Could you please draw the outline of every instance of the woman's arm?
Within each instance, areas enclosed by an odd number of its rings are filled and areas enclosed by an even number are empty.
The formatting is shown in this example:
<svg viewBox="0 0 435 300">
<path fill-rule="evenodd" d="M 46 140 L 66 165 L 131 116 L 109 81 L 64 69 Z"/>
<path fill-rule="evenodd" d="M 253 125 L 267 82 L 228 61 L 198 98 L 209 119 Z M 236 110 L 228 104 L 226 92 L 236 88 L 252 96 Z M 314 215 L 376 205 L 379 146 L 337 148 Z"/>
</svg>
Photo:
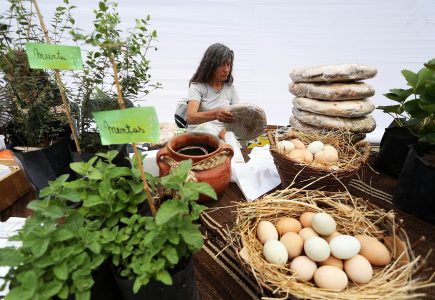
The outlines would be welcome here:
<svg viewBox="0 0 435 300">
<path fill-rule="evenodd" d="M 210 121 L 217 120 L 221 122 L 230 123 L 235 120 L 232 113 L 227 110 L 228 109 L 222 108 L 218 108 L 207 111 L 202 112 L 198 112 L 199 107 L 201 102 L 197 100 L 189 100 L 187 107 L 187 114 L 186 118 L 188 124 L 199 124 Z"/>
</svg>

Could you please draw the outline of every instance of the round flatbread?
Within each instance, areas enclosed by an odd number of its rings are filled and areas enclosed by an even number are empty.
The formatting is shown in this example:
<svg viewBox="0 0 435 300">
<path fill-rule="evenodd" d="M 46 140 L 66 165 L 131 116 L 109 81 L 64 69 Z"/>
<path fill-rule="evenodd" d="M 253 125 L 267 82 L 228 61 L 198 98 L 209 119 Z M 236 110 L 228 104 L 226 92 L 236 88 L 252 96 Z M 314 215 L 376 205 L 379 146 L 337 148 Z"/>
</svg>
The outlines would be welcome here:
<svg viewBox="0 0 435 300">
<path fill-rule="evenodd" d="M 307 124 L 318 127 L 332 129 L 344 130 L 348 130 L 354 133 L 366 133 L 371 132 L 375 129 L 376 125 L 375 120 L 369 115 L 362 117 L 349 118 L 339 117 L 334 117 L 322 115 L 317 114 L 297 109 L 294 106 L 292 111 L 294 116 L 300 121 Z"/>
<path fill-rule="evenodd" d="M 298 97 L 303 97 L 315 99 L 328 100 L 349 100 L 362 99 L 367 98 L 373 96 L 375 92 L 374 88 L 367 84 L 362 82 L 356 82 L 352 83 L 330 83 L 332 84 L 324 83 L 290 83 L 289 87 L 289 91 L 294 95 Z"/>
<path fill-rule="evenodd" d="M 224 126 L 227 131 L 232 131 L 239 138 L 243 140 L 249 140 L 257 137 L 264 133 L 267 123 L 266 115 L 263 109 L 253 104 L 243 103 L 238 103 L 230 107 L 230 110 L 233 114 L 236 120 L 232 123 L 224 123 Z"/>
<path fill-rule="evenodd" d="M 313 67 L 300 69 L 296 69 L 290 72 L 290 76 L 293 82 L 297 83 L 302 82 L 325 82 L 348 81 L 354 81 L 367 79 L 371 78 L 375 76 L 377 72 L 376 68 L 370 67 L 365 65 L 355 64 L 338 64 L 336 65 L 332 65 Z"/>
<path fill-rule="evenodd" d="M 316 132 L 322 134 L 327 134 L 336 130 L 329 129 L 323 128 L 318 127 L 307 124 L 300 121 L 293 116 L 291 117 L 290 118 L 289 123 L 293 129 L 303 132 Z M 357 142 L 362 140 L 366 138 L 366 134 L 364 133 L 353 133 L 351 139 L 353 143 Z"/>
<path fill-rule="evenodd" d="M 315 113 L 329 116 L 350 117 L 359 117 L 364 116 L 372 112 L 375 107 L 368 99 L 356 100 L 328 101 L 299 97 L 295 97 L 292 102 L 295 107 L 299 109 Z"/>
</svg>

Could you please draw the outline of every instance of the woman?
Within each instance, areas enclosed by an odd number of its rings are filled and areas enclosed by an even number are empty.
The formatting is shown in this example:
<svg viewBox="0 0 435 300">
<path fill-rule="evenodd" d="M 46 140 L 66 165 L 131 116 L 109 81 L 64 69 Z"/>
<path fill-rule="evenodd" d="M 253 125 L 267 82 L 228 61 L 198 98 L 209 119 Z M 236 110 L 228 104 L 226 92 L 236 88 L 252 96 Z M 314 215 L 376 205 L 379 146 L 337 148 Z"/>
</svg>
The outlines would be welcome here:
<svg viewBox="0 0 435 300">
<path fill-rule="evenodd" d="M 189 92 L 186 118 L 189 125 L 187 131 L 205 131 L 217 135 L 219 138 L 224 139 L 225 133 L 222 122 L 230 123 L 235 120 L 232 113 L 228 111 L 228 106 L 239 102 L 238 96 L 233 84 L 232 68 L 234 57 L 233 51 L 222 44 L 216 43 L 208 47 L 195 73 L 189 82 Z"/>
</svg>

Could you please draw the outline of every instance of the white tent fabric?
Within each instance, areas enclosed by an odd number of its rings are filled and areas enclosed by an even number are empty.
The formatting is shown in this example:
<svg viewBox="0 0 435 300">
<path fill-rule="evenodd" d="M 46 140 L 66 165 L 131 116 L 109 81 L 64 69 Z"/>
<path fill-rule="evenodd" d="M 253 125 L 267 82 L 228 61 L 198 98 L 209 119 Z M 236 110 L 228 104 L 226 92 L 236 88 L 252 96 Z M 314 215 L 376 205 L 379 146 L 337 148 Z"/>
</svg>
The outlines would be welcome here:
<svg viewBox="0 0 435 300">
<path fill-rule="evenodd" d="M 359 63 L 375 67 L 379 70 L 376 77 L 366 81 L 376 89 L 376 95 L 371 99 L 376 106 L 389 104 L 389 100 L 381 95 L 391 88 L 406 88 L 406 83 L 401 74 L 401 69 L 419 70 L 422 64 L 435 56 L 435 0 L 367 0 L 363 1 L 335 0 L 309 0 L 305 1 L 287 0 L 189 0 L 121 0 L 119 4 L 120 13 L 126 28 L 134 26 L 134 18 L 151 15 L 150 28 L 158 30 L 158 51 L 150 53 L 152 78 L 162 83 L 164 88 L 148 95 L 140 105 L 155 105 L 160 121 L 173 121 L 174 108 L 178 100 L 187 95 L 188 81 L 193 74 L 206 48 L 214 42 L 222 42 L 235 51 L 234 76 L 236 86 L 241 102 L 250 102 L 265 109 L 269 124 L 287 125 L 291 112 L 291 95 L 288 91 L 289 73 L 294 68 L 343 63 Z M 78 27 L 92 29 L 92 9 L 98 6 L 97 0 L 75 0 Z M 370 141 L 379 141 L 386 126 L 391 122 L 391 117 L 376 109 L 373 115 L 377 122 L 377 129 L 366 137 Z M 54 8 L 61 1 L 45 0 L 38 2 L 45 15 L 50 16 Z M 7 7 L 7 1 L 0 0 L 0 7 Z"/>
</svg>

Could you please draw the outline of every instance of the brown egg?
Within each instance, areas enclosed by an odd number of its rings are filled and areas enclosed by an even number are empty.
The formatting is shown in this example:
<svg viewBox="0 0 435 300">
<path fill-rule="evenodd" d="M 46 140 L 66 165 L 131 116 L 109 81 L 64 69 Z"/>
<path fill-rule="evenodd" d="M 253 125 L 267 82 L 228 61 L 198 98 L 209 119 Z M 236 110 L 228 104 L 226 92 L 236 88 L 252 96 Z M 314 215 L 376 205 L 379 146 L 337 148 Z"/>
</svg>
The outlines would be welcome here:
<svg viewBox="0 0 435 300">
<path fill-rule="evenodd" d="M 264 244 L 267 240 L 273 239 L 274 240 L 278 240 L 278 233 L 275 227 L 272 222 L 266 221 L 260 221 L 258 225 L 257 226 L 257 236 L 260 241 L 260 242 Z"/>
<path fill-rule="evenodd" d="M 302 226 L 298 220 L 294 218 L 286 217 L 278 220 L 276 224 L 276 227 L 280 236 L 281 236 L 288 232 L 293 232 L 297 233 L 301 230 Z"/>
<path fill-rule="evenodd" d="M 304 157 L 305 162 L 309 164 L 312 163 L 314 158 L 312 153 L 307 149 L 303 149 Z"/>
<path fill-rule="evenodd" d="M 357 255 L 350 259 L 344 261 L 344 269 L 348 277 L 354 282 L 359 284 L 363 284 L 368 283 L 371 279 L 373 275 L 373 269 L 370 263 L 366 258 L 361 255 Z"/>
<path fill-rule="evenodd" d="M 250 263 L 250 257 L 248 251 L 246 247 L 244 247 L 239 251 L 239 255 L 246 263 Z"/>
<path fill-rule="evenodd" d="M 326 237 L 325 238 L 325 239 L 328 243 L 335 237 L 342 235 L 342 234 L 336 231 L 330 235 Z"/>
<path fill-rule="evenodd" d="M 337 150 L 333 147 L 328 145 L 325 145 L 324 150 L 318 152 L 314 155 L 314 159 L 315 161 L 323 164 L 330 165 L 335 164 L 338 160 L 338 154 Z"/>
<path fill-rule="evenodd" d="M 319 236 L 312 228 L 308 227 L 304 228 L 303 228 L 299 231 L 299 235 L 303 238 L 304 242 L 313 237 L 317 237 Z"/>
<path fill-rule="evenodd" d="M 296 149 L 305 149 L 306 147 L 304 143 L 298 139 L 294 139 L 290 140 L 294 145 Z"/>
<path fill-rule="evenodd" d="M 341 291 L 345 289 L 348 283 L 348 279 L 344 271 L 340 269 L 333 266 L 322 266 L 318 268 L 314 274 L 314 280 L 317 286 L 321 288 L 337 291 Z"/>
<path fill-rule="evenodd" d="M 294 258 L 290 265 L 290 269 L 294 272 L 294 275 L 298 281 L 310 281 L 313 277 L 317 268 L 317 266 L 315 262 L 310 259 L 306 256 L 299 256 L 295 258 Z"/>
<path fill-rule="evenodd" d="M 303 227 L 312 227 L 312 217 L 313 217 L 315 213 L 313 212 L 304 212 L 300 217 L 300 223 L 301 223 Z"/>
<path fill-rule="evenodd" d="M 304 143 L 303 144 L 300 140 L 296 139 L 293 139 L 289 141 L 293 143 L 294 146 L 295 144 L 295 149 L 303 149 L 307 148 Z"/>
<path fill-rule="evenodd" d="M 294 232 L 287 232 L 281 237 L 280 242 L 286 247 L 288 254 L 289 259 L 292 259 L 302 254 L 303 249 L 304 241 L 302 237 L 298 234 Z"/>
<path fill-rule="evenodd" d="M 342 270 L 343 268 L 343 261 L 341 259 L 335 258 L 335 257 L 331 255 L 327 260 L 320 262 L 319 263 L 320 266 L 328 265 L 336 267 Z"/>
<path fill-rule="evenodd" d="M 338 157 L 338 152 L 336 148 L 331 145 L 327 144 L 326 146 L 325 144 L 323 150 L 327 150 L 328 152 L 332 152 L 337 154 Z"/>
<path fill-rule="evenodd" d="M 292 150 L 288 155 L 288 157 L 292 160 L 296 161 L 297 162 L 305 162 L 305 154 L 303 150 L 299 149 L 294 149 L 296 150 Z"/>
<path fill-rule="evenodd" d="M 375 238 L 367 235 L 356 235 L 355 238 L 357 238 L 361 245 L 361 248 L 359 254 L 365 257 L 372 265 L 377 266 L 386 266 L 391 260 L 391 255 L 389 251 L 384 244 L 383 244 Z"/>
</svg>

